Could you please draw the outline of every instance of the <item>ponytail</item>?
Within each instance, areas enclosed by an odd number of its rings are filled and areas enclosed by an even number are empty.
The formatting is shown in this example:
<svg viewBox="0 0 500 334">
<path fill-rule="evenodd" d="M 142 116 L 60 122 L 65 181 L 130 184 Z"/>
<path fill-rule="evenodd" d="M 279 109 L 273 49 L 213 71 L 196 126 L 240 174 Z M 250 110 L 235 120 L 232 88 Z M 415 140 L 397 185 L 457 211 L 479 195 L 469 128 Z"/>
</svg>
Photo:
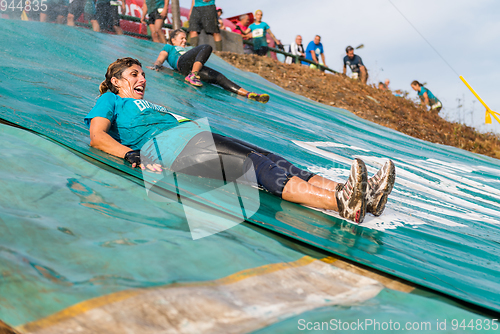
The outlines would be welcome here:
<svg viewBox="0 0 500 334">
<path fill-rule="evenodd" d="M 109 89 L 107 85 L 107 83 L 105 79 L 100 85 L 99 88 L 100 95 L 101 95 L 107 92 Z"/>
<path fill-rule="evenodd" d="M 115 94 L 119 93 L 117 88 L 111 83 L 111 79 L 114 77 L 118 79 L 122 79 L 122 73 L 128 68 L 134 65 L 142 66 L 143 65 L 136 59 L 128 57 L 125 58 L 121 58 L 116 60 L 116 61 L 109 65 L 105 76 L 105 80 L 100 84 L 99 89 L 101 95 L 109 91 Z"/>
</svg>

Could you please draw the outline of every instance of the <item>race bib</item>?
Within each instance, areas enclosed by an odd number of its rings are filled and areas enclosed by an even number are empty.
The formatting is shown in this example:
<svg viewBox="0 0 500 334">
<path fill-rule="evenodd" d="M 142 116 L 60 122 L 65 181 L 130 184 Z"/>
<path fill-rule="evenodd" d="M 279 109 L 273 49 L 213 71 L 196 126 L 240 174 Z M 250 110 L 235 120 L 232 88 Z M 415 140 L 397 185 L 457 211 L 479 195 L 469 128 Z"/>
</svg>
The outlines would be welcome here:
<svg viewBox="0 0 500 334">
<path fill-rule="evenodd" d="M 180 123 L 183 122 L 190 121 L 190 119 L 186 118 L 186 117 L 174 114 L 175 113 L 167 112 L 171 115 Z"/>
<path fill-rule="evenodd" d="M 260 38 L 264 36 L 264 29 L 256 29 L 252 31 L 252 37 L 255 38 Z"/>
<path fill-rule="evenodd" d="M 186 49 L 184 47 L 176 46 L 175 48 L 177 53 L 180 55 L 184 55 L 188 50 L 184 50 Z"/>
</svg>

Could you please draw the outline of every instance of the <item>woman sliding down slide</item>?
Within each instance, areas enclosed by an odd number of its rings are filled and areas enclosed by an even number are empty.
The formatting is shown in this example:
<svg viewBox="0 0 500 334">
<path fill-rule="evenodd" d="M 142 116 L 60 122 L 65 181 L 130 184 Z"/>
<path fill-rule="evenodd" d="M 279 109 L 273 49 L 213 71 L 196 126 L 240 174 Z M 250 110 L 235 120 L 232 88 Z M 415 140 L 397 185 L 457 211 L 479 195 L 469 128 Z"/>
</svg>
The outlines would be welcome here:
<svg viewBox="0 0 500 334">
<path fill-rule="evenodd" d="M 160 53 L 154 64 L 153 69 L 157 70 L 161 69 L 165 59 L 171 67 L 175 70 L 186 76 L 185 80 L 192 85 L 197 86 L 202 86 L 201 81 L 218 85 L 228 91 L 262 103 L 267 103 L 269 100 L 269 94 L 259 94 L 247 91 L 228 79 L 222 74 L 204 65 L 208 60 L 212 52 L 212 47 L 209 45 L 201 45 L 191 49 L 186 48 L 186 34 L 182 29 L 178 29 L 171 32 L 168 42 Z"/>
<path fill-rule="evenodd" d="M 206 178 L 217 178 L 215 171 L 218 167 L 220 177 L 220 162 L 224 156 L 226 160 L 231 159 L 230 168 L 225 165 L 221 176 L 228 182 L 234 182 L 253 167 L 258 185 L 276 196 L 288 201 L 318 208 L 338 211 L 341 216 L 359 223 L 363 222 L 366 211 L 375 215 L 382 214 L 395 180 L 395 167 L 390 159 L 373 177 L 368 179 L 365 165 L 361 159 L 355 159 L 346 183 L 340 184 L 298 168 L 282 157 L 266 150 L 234 138 L 198 129 L 198 123 L 171 113 L 165 108 L 143 100 L 146 84 L 146 78 L 139 61 L 131 58 L 122 58 L 109 65 L 104 81 L 100 84 L 100 97 L 94 107 L 85 118 L 85 123 L 90 129 L 91 146 L 128 161 L 134 169 L 137 166 L 154 171 L 161 171 L 159 165 L 141 163 L 140 149 L 150 140 L 161 134 L 170 134 L 167 157 L 173 162 L 168 166 L 162 166 L 174 171 Z M 186 131 L 184 126 L 177 126 L 181 123 L 189 125 Z M 206 145 L 211 140 L 215 145 Z M 189 168 L 197 164 L 199 168 Z"/>
</svg>

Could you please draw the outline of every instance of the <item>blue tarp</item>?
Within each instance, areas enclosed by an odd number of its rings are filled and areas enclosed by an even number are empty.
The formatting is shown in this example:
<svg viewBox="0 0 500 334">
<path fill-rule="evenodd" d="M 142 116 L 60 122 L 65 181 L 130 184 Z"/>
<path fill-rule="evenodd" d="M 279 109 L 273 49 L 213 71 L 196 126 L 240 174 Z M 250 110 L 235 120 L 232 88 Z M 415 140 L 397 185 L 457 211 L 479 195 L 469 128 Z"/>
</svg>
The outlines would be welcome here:
<svg viewBox="0 0 500 334">
<path fill-rule="evenodd" d="M 323 105 L 286 91 L 251 73 L 238 70 L 213 55 L 208 64 L 249 90 L 269 92 L 272 101 L 264 105 L 238 97 L 214 86 L 206 85 L 200 89 L 186 85 L 180 75 L 171 71 L 159 72 L 147 71 L 148 84 L 146 99 L 192 119 L 207 117 L 213 129 L 260 146 L 284 156 L 300 167 L 337 180 L 345 179 L 353 157 L 360 157 L 365 160 L 372 175 L 388 156 L 396 162 L 398 178 L 384 215 L 378 218 L 369 217 L 359 226 L 341 218 L 282 201 L 264 192 L 260 193 L 261 208 L 247 221 L 374 268 L 384 271 L 449 295 L 496 311 L 500 311 L 499 282 L 500 271 L 498 250 L 500 215 L 498 208 L 500 200 L 500 164 L 497 160 L 451 147 L 424 142 L 361 119 L 344 110 Z M 139 183 L 143 179 L 140 171 L 131 169 L 119 159 L 90 148 L 87 129 L 83 125 L 83 118 L 94 104 L 108 64 L 120 57 L 132 56 L 149 66 L 155 59 L 162 45 L 127 37 L 98 34 L 80 29 L 42 23 L 1 20 L 0 50 L 0 117 L 45 136 L 86 156 L 100 161 L 120 175 Z M 95 209 L 100 215 L 128 220 L 129 216 L 121 211 L 125 206 L 99 205 Z M 166 208 L 154 209 L 144 226 L 158 226 L 163 214 L 171 216 L 174 204 Z M 89 190 L 76 178 L 74 189 L 65 180 L 66 188 L 84 197 Z M 56 185 L 42 185 L 41 189 L 48 191 Z M 69 238 L 71 234 L 59 231 L 61 237 Z M 85 281 L 85 276 L 75 281 Z M 33 244 L 27 237 L 26 244 Z"/>
</svg>

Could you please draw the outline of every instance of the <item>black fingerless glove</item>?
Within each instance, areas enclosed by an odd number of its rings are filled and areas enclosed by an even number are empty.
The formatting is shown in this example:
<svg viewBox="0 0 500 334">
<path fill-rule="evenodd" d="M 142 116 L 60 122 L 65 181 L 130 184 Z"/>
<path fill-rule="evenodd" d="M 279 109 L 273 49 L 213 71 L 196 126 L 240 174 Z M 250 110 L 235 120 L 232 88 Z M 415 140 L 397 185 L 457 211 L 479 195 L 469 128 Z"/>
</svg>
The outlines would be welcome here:
<svg viewBox="0 0 500 334">
<path fill-rule="evenodd" d="M 130 163 L 131 164 L 136 164 L 136 166 L 140 165 L 141 163 L 141 157 L 140 150 L 131 150 L 125 154 L 124 159 Z"/>
<path fill-rule="evenodd" d="M 162 69 L 164 67 L 161 65 L 155 65 L 157 64 L 153 65 L 153 69 L 156 71 L 158 71 Z"/>
</svg>

